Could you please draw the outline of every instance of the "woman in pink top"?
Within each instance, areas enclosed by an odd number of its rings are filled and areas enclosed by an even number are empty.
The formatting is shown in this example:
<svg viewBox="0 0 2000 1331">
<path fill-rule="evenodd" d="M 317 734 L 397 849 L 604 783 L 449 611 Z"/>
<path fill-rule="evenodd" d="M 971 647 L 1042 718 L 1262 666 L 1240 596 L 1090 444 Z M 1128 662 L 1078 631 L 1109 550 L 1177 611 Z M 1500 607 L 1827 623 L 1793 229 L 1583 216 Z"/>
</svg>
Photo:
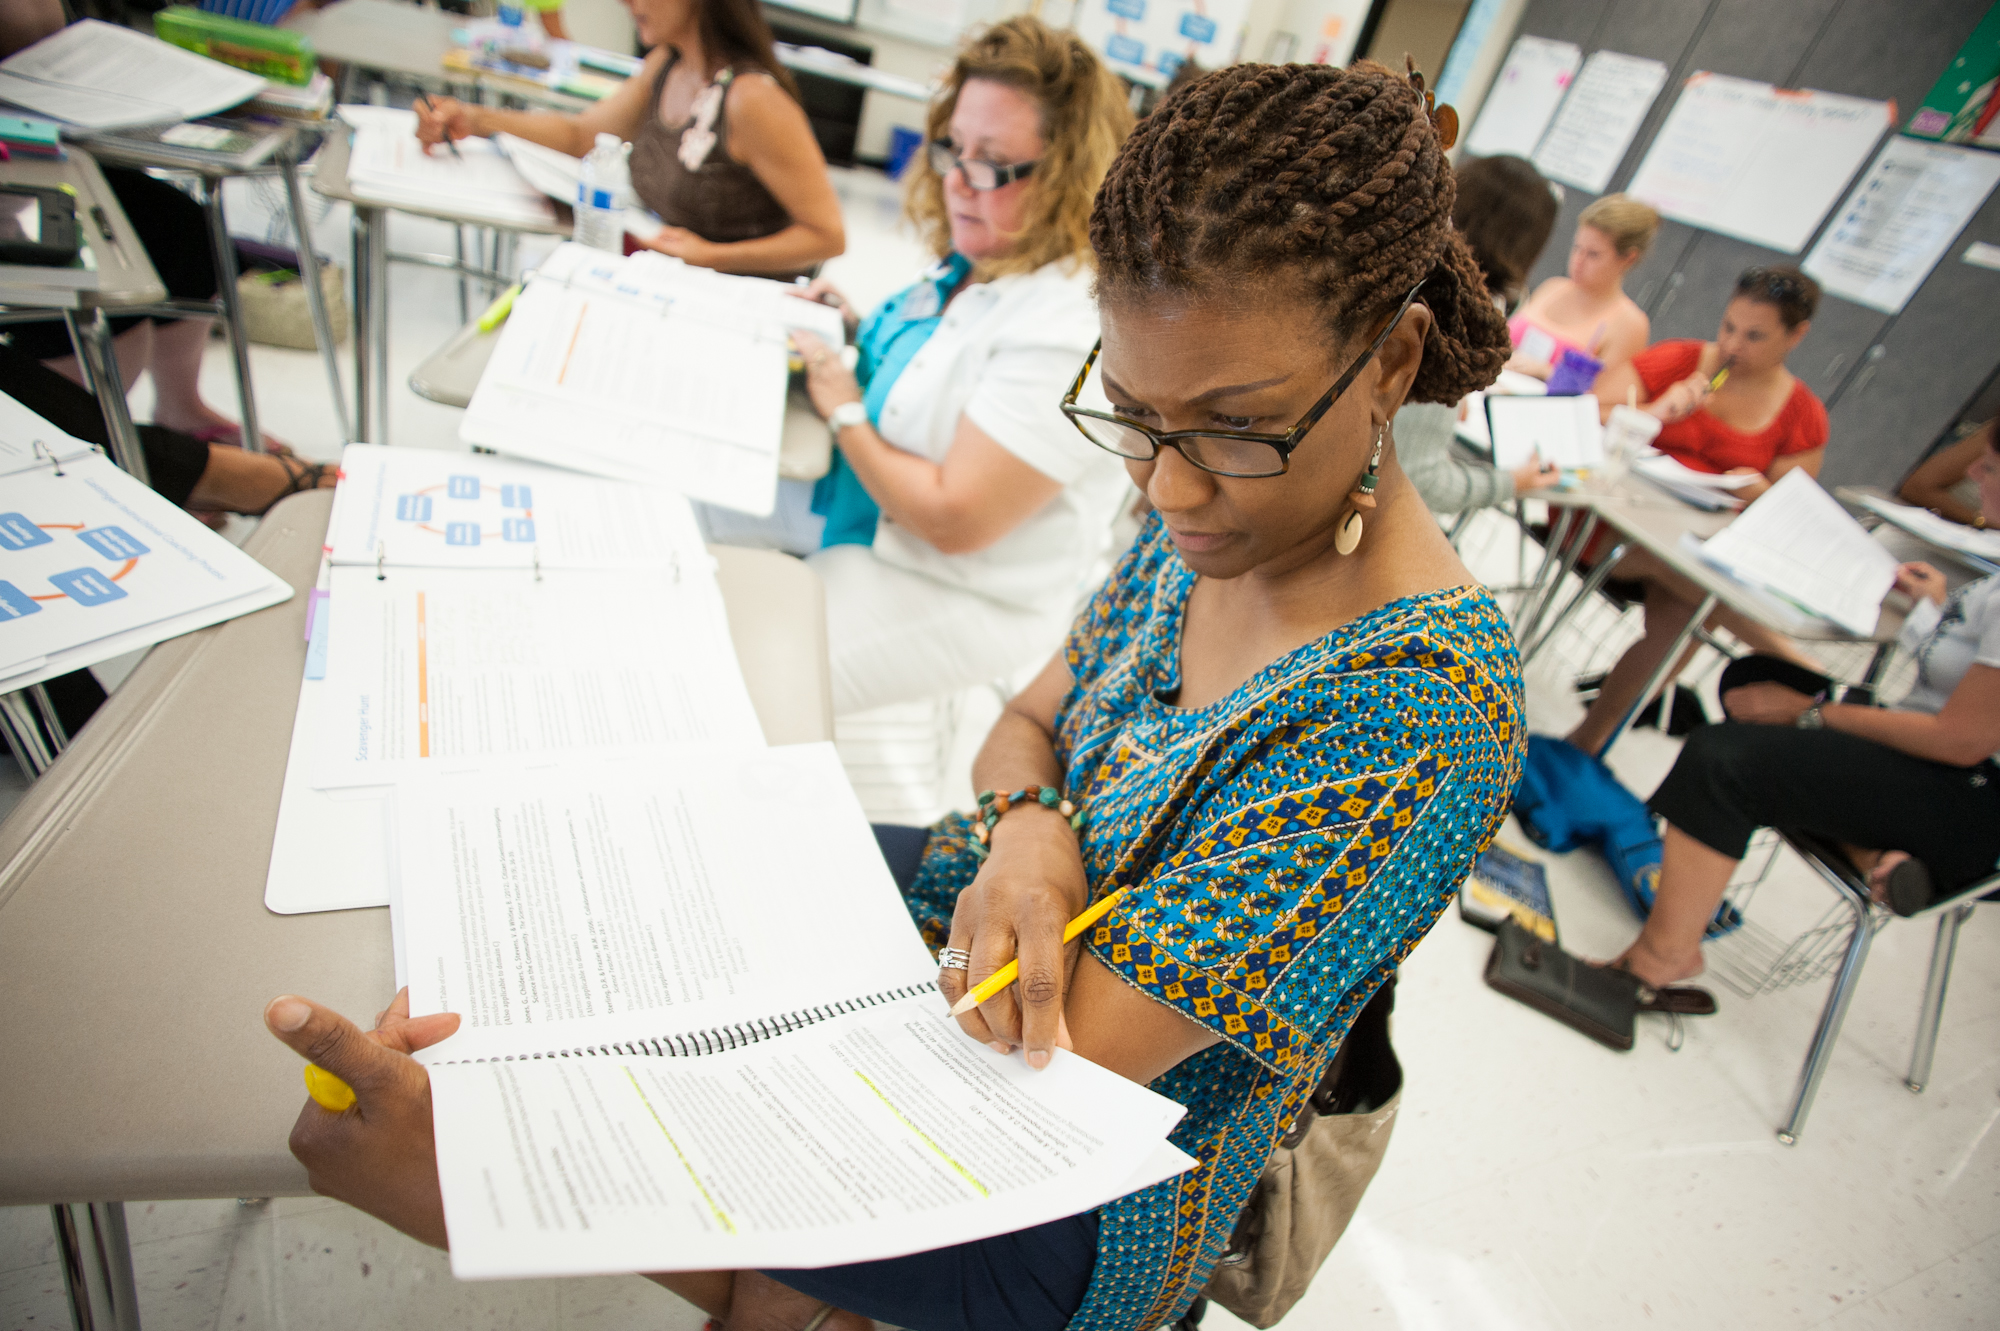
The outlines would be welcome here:
<svg viewBox="0 0 2000 1331">
<path fill-rule="evenodd" d="M 1646 314 L 1622 290 L 1623 277 L 1644 257 L 1659 226 L 1659 216 L 1652 208 L 1620 193 L 1598 199 L 1582 211 L 1568 261 L 1568 276 L 1551 278 L 1539 286 L 1507 325 L 1517 352 L 1507 368 L 1547 380 L 1565 350 L 1574 349 L 1611 367 L 1627 360 L 1648 344 L 1650 325 Z"/>
</svg>

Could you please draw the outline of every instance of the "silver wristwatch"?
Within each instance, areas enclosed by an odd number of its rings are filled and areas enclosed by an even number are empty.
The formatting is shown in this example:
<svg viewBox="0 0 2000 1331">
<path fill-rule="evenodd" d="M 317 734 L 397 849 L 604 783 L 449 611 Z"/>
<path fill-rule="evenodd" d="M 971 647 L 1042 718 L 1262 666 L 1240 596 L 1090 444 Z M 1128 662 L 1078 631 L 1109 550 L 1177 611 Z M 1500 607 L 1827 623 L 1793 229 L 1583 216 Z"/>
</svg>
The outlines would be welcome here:
<svg viewBox="0 0 2000 1331">
<path fill-rule="evenodd" d="M 1803 730 L 1821 730 L 1825 726 L 1821 703 L 1815 702 L 1802 711 L 1795 722 L 1796 727 Z"/>
<path fill-rule="evenodd" d="M 869 419 L 865 405 L 859 401 L 851 401 L 837 406 L 827 417 L 828 428 L 837 437 L 841 431 L 851 426 L 867 424 Z"/>
</svg>

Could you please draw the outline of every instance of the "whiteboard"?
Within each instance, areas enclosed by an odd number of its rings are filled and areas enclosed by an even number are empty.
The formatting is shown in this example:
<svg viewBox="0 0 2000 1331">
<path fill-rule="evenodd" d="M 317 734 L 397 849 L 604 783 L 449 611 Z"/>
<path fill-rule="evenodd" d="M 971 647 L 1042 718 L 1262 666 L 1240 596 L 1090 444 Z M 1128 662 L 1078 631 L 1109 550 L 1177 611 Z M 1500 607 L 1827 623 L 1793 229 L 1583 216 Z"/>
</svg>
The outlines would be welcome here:
<svg viewBox="0 0 2000 1331">
<path fill-rule="evenodd" d="M 1541 174 L 1595 194 L 1602 194 L 1669 76 L 1668 67 L 1659 61 L 1602 50 L 1589 55 L 1532 159 Z"/>
<path fill-rule="evenodd" d="M 1890 314 L 1898 314 L 2000 180 L 2000 155 L 1895 136 L 1887 142 L 1802 266 L 1826 291 Z"/>
<path fill-rule="evenodd" d="M 1234 60 L 1248 12 L 1249 0 L 1081 0 L 1077 7 L 1076 30 L 1087 45 L 1104 57 L 1114 72 L 1152 87 L 1164 87 L 1186 61 L 1193 60 L 1206 69 L 1216 69 Z"/>
<path fill-rule="evenodd" d="M 1785 252 L 1799 252 L 1894 119 L 1891 103 L 1809 90 L 1782 90 L 1765 83 L 1702 72 L 1691 76 L 1626 192 L 1654 206 L 1663 216 Z"/>
<path fill-rule="evenodd" d="M 1481 157 L 1506 154 L 1530 158 L 1554 115 L 1582 58 L 1580 48 L 1569 42 L 1526 36 L 1517 39 L 1488 93 L 1464 148 L 1470 155 Z"/>
</svg>

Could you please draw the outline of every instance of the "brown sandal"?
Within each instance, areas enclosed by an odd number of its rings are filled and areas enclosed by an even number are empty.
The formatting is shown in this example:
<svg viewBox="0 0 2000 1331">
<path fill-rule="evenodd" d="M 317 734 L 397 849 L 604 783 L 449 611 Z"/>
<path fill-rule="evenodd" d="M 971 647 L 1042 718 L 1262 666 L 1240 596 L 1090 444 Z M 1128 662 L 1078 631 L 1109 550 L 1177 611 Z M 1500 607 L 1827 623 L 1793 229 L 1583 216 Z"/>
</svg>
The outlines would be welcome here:
<svg viewBox="0 0 2000 1331">
<path fill-rule="evenodd" d="M 337 463 L 304 463 L 291 454 L 274 454 L 269 454 L 286 472 L 289 478 L 286 486 L 262 508 L 251 515 L 260 517 L 266 514 L 281 501 L 295 494 L 320 488 L 320 483 L 330 471 L 337 471 Z"/>
<path fill-rule="evenodd" d="M 1629 976 L 1634 982 L 1639 1011 L 1681 1016 L 1713 1016 L 1719 1009 L 1713 994 L 1702 987 L 1687 985 L 1653 986 L 1640 979 L 1622 960 L 1605 963 L 1607 968 Z"/>
</svg>

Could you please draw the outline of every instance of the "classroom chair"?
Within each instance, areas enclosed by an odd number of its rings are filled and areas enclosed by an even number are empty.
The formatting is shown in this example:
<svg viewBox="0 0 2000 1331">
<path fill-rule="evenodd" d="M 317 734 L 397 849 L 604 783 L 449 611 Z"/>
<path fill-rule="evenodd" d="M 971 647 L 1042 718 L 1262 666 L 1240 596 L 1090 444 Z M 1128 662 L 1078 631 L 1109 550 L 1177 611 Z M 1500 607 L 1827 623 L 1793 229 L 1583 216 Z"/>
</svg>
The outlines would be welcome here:
<svg viewBox="0 0 2000 1331">
<path fill-rule="evenodd" d="M 1779 1142 L 1795 1145 L 1809 1113 L 1876 931 L 1867 882 L 1832 843 L 1803 832 L 1780 830 L 1780 837 L 1831 886 L 1853 913 L 1852 932 L 1805 1059 L 1789 1117 L 1777 1132 Z M 1921 1005 L 1912 1060 L 1905 1084 L 1913 1094 L 1921 1093 L 1929 1080 L 1947 986 L 1960 928 L 1978 901 L 2000 896 L 2000 873 L 1995 874 L 1911 919 L 1937 916 L 1937 932 Z"/>
</svg>

